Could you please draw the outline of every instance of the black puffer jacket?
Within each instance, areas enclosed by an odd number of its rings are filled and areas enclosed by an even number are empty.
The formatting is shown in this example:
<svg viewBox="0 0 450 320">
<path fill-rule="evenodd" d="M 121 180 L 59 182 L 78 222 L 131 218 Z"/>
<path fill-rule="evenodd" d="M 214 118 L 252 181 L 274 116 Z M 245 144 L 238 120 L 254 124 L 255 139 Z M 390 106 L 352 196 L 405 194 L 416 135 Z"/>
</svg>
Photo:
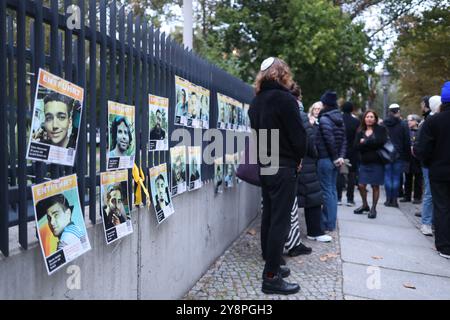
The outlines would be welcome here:
<svg viewBox="0 0 450 320">
<path fill-rule="evenodd" d="M 333 108 L 323 109 L 319 115 L 319 130 L 316 141 L 318 152 L 318 156 L 320 159 L 329 158 L 333 161 L 339 158 L 345 158 L 346 152 L 346 143 L 345 128 L 341 112 L 335 107 Z"/>
<path fill-rule="evenodd" d="M 347 143 L 346 147 L 347 149 L 345 158 L 349 159 L 352 166 L 348 169 L 353 172 L 357 170 L 358 162 L 358 157 L 357 153 L 354 149 L 354 142 L 357 131 L 360 125 L 360 121 L 356 118 L 349 112 L 343 112 L 343 119 L 346 131 L 346 143 Z"/>
<path fill-rule="evenodd" d="M 317 125 L 311 126 L 307 114 L 301 111 L 301 118 L 307 134 L 308 142 L 308 149 L 303 161 L 301 170 L 299 174 L 298 191 L 298 201 L 299 207 L 305 208 L 316 207 L 321 205 L 323 201 L 321 188 L 317 173 L 317 159 L 318 153 L 314 142 L 316 138 L 318 127 Z"/>
<path fill-rule="evenodd" d="M 391 140 L 397 152 L 399 153 L 400 157 L 399 159 L 405 161 L 409 162 L 411 154 L 410 149 L 411 151 L 410 134 L 409 129 L 406 123 L 405 123 L 400 119 L 393 116 L 389 116 L 383 123 L 387 129 Z"/>
</svg>

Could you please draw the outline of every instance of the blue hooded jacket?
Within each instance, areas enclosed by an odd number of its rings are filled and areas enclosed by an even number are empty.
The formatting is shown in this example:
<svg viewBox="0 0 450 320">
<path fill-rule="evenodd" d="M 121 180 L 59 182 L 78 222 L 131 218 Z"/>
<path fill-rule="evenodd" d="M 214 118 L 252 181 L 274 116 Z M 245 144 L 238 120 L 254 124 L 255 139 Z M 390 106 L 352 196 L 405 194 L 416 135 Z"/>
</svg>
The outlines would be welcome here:
<svg viewBox="0 0 450 320">
<path fill-rule="evenodd" d="M 319 130 L 317 136 L 316 142 L 319 158 L 320 159 L 329 158 L 333 161 L 339 158 L 345 158 L 346 150 L 346 144 L 345 127 L 342 114 L 336 107 L 330 108 L 323 109 L 319 115 Z"/>
</svg>

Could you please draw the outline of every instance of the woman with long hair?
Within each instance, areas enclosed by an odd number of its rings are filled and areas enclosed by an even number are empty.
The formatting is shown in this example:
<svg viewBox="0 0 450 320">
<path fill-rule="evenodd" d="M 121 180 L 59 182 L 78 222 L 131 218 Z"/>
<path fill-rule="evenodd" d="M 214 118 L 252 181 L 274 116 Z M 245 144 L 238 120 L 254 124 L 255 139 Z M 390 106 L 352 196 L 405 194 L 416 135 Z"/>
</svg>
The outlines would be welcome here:
<svg viewBox="0 0 450 320">
<path fill-rule="evenodd" d="M 361 120 L 361 124 L 356 135 L 354 146 L 356 151 L 360 154 L 359 181 L 358 187 L 363 202 L 362 206 L 354 211 L 355 214 L 361 214 L 369 211 L 368 218 L 376 218 L 377 213 L 376 208 L 379 199 L 380 191 L 380 185 L 384 185 L 384 165 L 382 160 L 377 151 L 380 150 L 387 141 L 388 137 L 387 131 L 385 127 L 378 125 L 379 118 L 376 112 L 372 110 L 367 110 L 364 114 Z M 367 191 L 366 187 L 369 183 L 372 187 L 373 195 L 372 207 L 370 208 L 367 201 Z"/>
<path fill-rule="evenodd" d="M 263 207 L 261 226 L 261 245 L 263 258 L 266 262 L 263 273 L 262 292 L 270 294 L 295 294 L 300 288 L 298 284 L 286 282 L 283 278 L 289 276 L 290 270 L 285 266 L 281 266 L 284 244 L 290 229 L 290 215 L 297 191 L 297 175 L 302 159 L 306 152 L 306 133 L 300 118 L 297 101 L 291 94 L 289 90 L 293 83 L 291 71 L 286 63 L 280 59 L 271 57 L 263 61 L 255 82 L 256 95 L 250 105 L 249 114 L 252 129 L 256 131 L 257 135 L 258 163 L 260 167 L 260 178 L 262 191 Z M 272 137 L 260 138 L 264 134 L 277 134 L 279 139 L 277 144 L 278 153 L 271 142 Z"/>
</svg>

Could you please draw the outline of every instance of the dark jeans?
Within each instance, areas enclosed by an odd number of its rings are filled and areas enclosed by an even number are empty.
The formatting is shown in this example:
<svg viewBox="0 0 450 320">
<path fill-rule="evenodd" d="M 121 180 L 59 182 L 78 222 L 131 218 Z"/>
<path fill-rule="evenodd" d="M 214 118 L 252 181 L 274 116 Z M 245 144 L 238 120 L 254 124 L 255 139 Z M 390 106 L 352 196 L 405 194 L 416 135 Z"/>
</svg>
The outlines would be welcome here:
<svg viewBox="0 0 450 320">
<path fill-rule="evenodd" d="M 305 219 L 307 230 L 307 235 L 311 237 L 317 237 L 323 235 L 324 235 L 324 233 L 321 227 L 321 216 L 322 210 L 321 206 L 316 206 L 318 207 L 305 208 Z"/>
<path fill-rule="evenodd" d="M 296 169 L 292 168 L 280 168 L 278 172 L 274 175 L 261 175 L 260 177 L 262 186 L 263 208 L 261 227 L 261 245 L 263 258 L 266 262 L 264 272 L 270 272 L 278 274 L 284 245 L 289 233 L 291 221 L 290 217 L 292 206 L 294 202 L 297 191 L 297 176 Z"/>
<path fill-rule="evenodd" d="M 356 183 L 356 172 L 349 172 L 346 179 L 344 175 L 342 174 L 338 174 L 337 190 L 338 198 L 339 201 L 342 200 L 342 193 L 345 187 L 346 187 L 346 192 L 347 202 L 353 202 L 354 200 L 354 191 Z"/>
<path fill-rule="evenodd" d="M 416 173 L 406 173 L 405 186 L 405 192 L 404 196 L 407 200 L 412 198 L 413 188 L 414 186 L 414 199 L 419 200 L 421 200 L 422 196 L 423 176 L 423 175 L 421 171 Z"/>
<path fill-rule="evenodd" d="M 402 160 L 398 160 L 393 163 L 387 164 L 385 166 L 385 177 L 384 181 L 385 183 L 386 199 L 394 199 L 398 197 L 399 193 L 401 177 L 403 173 L 404 167 L 404 163 Z"/>
<path fill-rule="evenodd" d="M 430 180 L 431 189 L 433 204 L 433 219 L 435 227 L 435 241 L 436 249 L 440 252 L 445 254 L 450 255 L 450 181 L 440 181 Z"/>
</svg>

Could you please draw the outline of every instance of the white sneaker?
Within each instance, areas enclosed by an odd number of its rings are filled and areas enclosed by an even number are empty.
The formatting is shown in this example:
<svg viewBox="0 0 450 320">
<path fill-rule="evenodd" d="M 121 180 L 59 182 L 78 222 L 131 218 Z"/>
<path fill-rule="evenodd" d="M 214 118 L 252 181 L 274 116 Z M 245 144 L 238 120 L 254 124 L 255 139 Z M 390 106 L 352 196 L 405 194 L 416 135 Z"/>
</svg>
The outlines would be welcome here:
<svg viewBox="0 0 450 320">
<path fill-rule="evenodd" d="M 314 240 L 320 242 L 331 242 L 333 238 L 330 236 L 325 234 L 317 237 L 315 237 L 308 236 L 306 237 L 310 240 Z"/>
<path fill-rule="evenodd" d="M 427 236 L 432 236 L 433 234 L 432 229 L 430 225 L 427 225 L 423 224 L 420 229 L 423 234 Z"/>
<path fill-rule="evenodd" d="M 440 252 L 439 251 L 439 255 L 444 258 L 449 259 L 450 259 L 450 255 L 444 254 Z"/>
<path fill-rule="evenodd" d="M 338 201 L 337 203 L 339 207 L 340 206 L 342 205 L 342 201 Z"/>
</svg>

